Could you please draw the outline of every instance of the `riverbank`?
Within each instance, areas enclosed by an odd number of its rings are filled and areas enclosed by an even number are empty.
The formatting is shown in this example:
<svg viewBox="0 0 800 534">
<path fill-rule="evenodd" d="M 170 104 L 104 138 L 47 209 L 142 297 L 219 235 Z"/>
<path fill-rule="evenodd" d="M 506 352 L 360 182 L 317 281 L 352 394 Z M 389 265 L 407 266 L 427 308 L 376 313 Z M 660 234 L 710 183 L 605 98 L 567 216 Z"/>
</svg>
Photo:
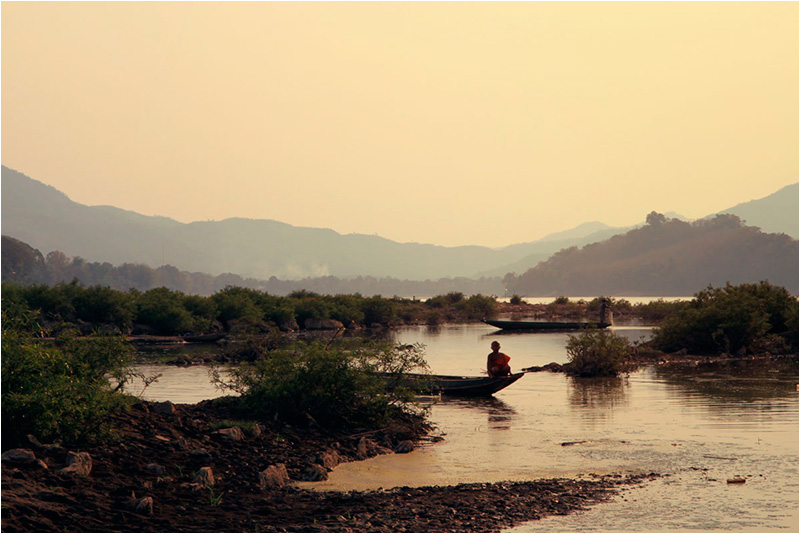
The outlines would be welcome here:
<svg viewBox="0 0 800 534">
<path fill-rule="evenodd" d="M 323 479 L 340 462 L 361 460 L 379 454 L 406 454 L 428 439 L 427 429 L 411 421 L 374 432 L 332 432 L 317 428 L 270 427 L 235 420 L 225 404 L 206 401 L 195 405 L 138 402 L 128 413 L 114 416 L 111 422 L 117 439 L 103 444 L 77 448 L 31 442 L 29 449 L 12 460 L 7 453 L 2 464 L 2 529 L 8 532 L 100 531 L 197 532 L 257 531 L 298 532 L 439 532 L 495 531 L 549 515 L 563 515 L 612 498 L 622 489 L 648 480 L 658 475 L 622 476 L 588 476 L 584 479 L 552 479 L 523 482 L 387 489 L 380 491 L 333 493 L 297 489 L 291 481 Z"/>
</svg>

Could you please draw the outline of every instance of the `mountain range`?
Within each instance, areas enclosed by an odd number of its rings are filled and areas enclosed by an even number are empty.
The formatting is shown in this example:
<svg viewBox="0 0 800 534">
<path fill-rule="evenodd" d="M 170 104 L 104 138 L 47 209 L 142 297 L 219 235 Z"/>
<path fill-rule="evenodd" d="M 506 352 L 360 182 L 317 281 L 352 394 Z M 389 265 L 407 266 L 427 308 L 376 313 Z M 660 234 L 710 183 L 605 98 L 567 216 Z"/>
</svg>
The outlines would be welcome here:
<svg viewBox="0 0 800 534">
<path fill-rule="evenodd" d="M 114 264 L 139 263 L 155 267 L 168 264 L 182 270 L 216 275 L 227 273 L 260 279 L 297 279 L 320 276 L 352 277 L 361 276 L 388 277 L 411 280 L 424 280 L 453 277 L 503 276 L 508 273 L 523 273 L 563 249 L 601 242 L 637 227 L 615 228 L 599 222 L 589 222 L 535 241 L 495 249 L 481 246 L 448 247 L 426 244 L 396 242 L 377 236 L 358 234 L 343 235 L 329 229 L 297 227 L 276 221 L 234 218 L 217 221 L 183 223 L 164 217 L 147 216 L 109 206 L 88 206 L 74 202 L 61 192 L 21 173 L 2 166 L 2 233 L 20 240 L 43 252 L 58 250 L 69 256 L 80 256 L 86 260 Z M 767 231 L 784 233 L 796 239 L 798 234 L 798 184 L 792 184 L 765 198 L 740 204 L 725 211 Z"/>
</svg>

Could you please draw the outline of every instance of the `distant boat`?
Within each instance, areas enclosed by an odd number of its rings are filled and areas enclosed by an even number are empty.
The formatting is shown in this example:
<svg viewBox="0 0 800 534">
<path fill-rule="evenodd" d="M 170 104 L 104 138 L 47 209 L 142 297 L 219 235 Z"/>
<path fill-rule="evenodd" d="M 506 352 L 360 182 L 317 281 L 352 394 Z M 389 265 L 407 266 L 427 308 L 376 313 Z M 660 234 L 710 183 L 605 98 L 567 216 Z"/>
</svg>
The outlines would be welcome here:
<svg viewBox="0 0 800 534">
<path fill-rule="evenodd" d="M 210 334 L 195 335 L 188 334 L 181 336 L 185 342 L 194 343 L 212 343 L 220 340 L 226 337 L 228 335 L 223 333 L 214 333 Z"/>
<path fill-rule="evenodd" d="M 477 376 L 471 377 L 461 376 L 441 375 L 407 374 L 403 375 L 403 384 L 425 394 L 438 394 L 456 396 L 489 396 L 512 384 L 526 373 L 517 373 L 501 377 Z"/>
<path fill-rule="evenodd" d="M 498 320 L 483 320 L 483 322 L 502 330 L 525 331 L 531 332 L 542 331 L 569 331 L 585 329 L 603 329 L 613 325 L 613 314 L 608 300 L 604 298 L 600 301 L 599 321 L 595 322 L 573 322 L 551 321 L 520 321 Z"/>
<path fill-rule="evenodd" d="M 612 325 L 611 323 L 573 322 L 553 322 L 531 321 L 514 321 L 492 320 L 485 320 L 482 322 L 503 330 L 530 331 L 566 331 L 588 329 L 606 328 Z"/>
</svg>

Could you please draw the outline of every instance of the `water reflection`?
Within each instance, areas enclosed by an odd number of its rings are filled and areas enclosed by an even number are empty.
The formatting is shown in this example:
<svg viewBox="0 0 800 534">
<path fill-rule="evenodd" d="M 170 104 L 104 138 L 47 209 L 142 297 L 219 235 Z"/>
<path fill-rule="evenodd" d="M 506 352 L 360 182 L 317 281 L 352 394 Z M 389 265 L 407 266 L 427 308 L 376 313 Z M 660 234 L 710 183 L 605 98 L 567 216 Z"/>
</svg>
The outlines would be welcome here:
<svg viewBox="0 0 800 534">
<path fill-rule="evenodd" d="M 750 402 L 769 399 L 796 397 L 797 391 L 798 370 L 796 360 L 778 361 L 751 361 L 746 360 L 727 362 L 706 362 L 700 361 L 678 366 L 658 366 L 653 369 L 657 379 L 678 388 L 689 396 L 700 395 L 723 402 Z"/>
<path fill-rule="evenodd" d="M 473 410 L 485 413 L 487 418 L 487 427 L 491 430 L 510 430 L 512 421 L 517 412 L 508 404 L 500 399 L 495 397 L 481 398 L 466 398 L 448 397 L 444 396 L 438 403 L 444 406 L 458 408 Z"/>
<path fill-rule="evenodd" d="M 629 403 L 628 395 L 629 381 L 627 377 L 597 377 L 591 378 L 567 377 L 567 393 L 570 406 L 585 420 L 601 422 L 610 418 L 614 409 L 624 407 Z"/>
</svg>

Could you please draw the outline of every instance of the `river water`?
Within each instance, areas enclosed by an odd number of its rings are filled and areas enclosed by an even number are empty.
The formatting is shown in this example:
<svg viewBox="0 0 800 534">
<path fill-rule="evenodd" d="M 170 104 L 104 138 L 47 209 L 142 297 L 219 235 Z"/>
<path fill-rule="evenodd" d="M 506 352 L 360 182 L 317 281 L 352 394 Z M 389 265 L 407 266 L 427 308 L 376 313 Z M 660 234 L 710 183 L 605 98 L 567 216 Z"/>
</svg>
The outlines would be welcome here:
<svg viewBox="0 0 800 534">
<path fill-rule="evenodd" d="M 588 474 L 652 472 L 669 475 L 628 490 L 612 502 L 594 506 L 588 511 L 525 523 L 511 532 L 747 532 L 798 531 L 798 365 L 765 368 L 762 362 L 745 362 L 724 366 L 699 363 L 680 367 L 648 366 L 625 377 L 610 379 L 574 379 L 557 373 L 531 373 L 489 399 L 426 398 L 432 420 L 444 441 L 424 445 L 408 455 L 395 454 L 338 466 L 327 481 L 303 485 L 320 490 L 346 490 L 561 477 L 575 477 Z M 566 361 L 566 333 L 502 334 L 485 325 L 460 325 L 437 328 L 407 327 L 392 333 L 398 343 L 424 343 L 431 370 L 436 374 L 482 375 L 491 340 L 498 340 L 511 359 L 512 369 Z M 206 368 L 147 365 L 142 370 L 164 372 L 158 383 L 145 390 L 145 398 L 189 403 L 220 395 L 208 382 Z M 619 326 L 613 331 L 634 341 L 650 336 L 651 328 Z M 745 484 L 728 484 L 732 477 L 745 478 Z"/>
</svg>

